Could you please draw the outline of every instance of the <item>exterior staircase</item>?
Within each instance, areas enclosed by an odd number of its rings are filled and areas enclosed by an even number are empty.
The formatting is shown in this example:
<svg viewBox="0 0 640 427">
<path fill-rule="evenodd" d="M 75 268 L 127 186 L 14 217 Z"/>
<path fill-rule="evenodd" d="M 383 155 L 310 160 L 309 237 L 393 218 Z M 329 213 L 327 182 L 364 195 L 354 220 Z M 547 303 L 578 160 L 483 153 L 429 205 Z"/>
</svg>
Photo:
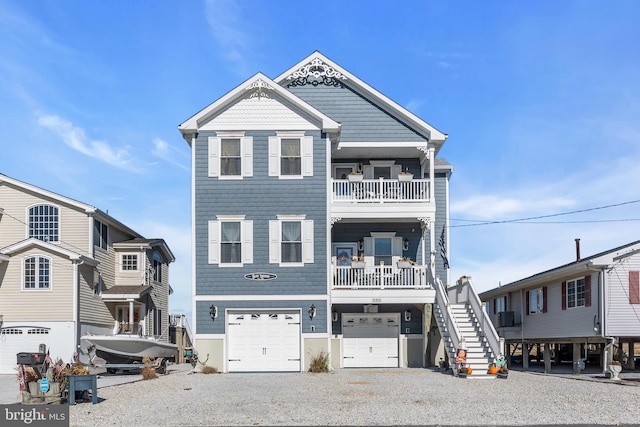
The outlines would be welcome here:
<svg viewBox="0 0 640 427">
<path fill-rule="evenodd" d="M 472 369 L 472 374 L 466 378 L 479 379 L 483 378 L 492 379 L 496 376 L 487 374 L 488 367 L 502 354 L 502 344 L 495 329 L 490 321 L 484 314 L 482 305 L 470 282 L 470 278 L 463 276 L 456 285 L 445 290 L 439 278 L 436 279 L 436 303 L 434 307 L 435 318 L 443 340 L 450 367 L 452 367 L 453 374 L 457 375 L 459 366 L 455 363 L 457 349 L 467 349 L 466 365 Z"/>
</svg>

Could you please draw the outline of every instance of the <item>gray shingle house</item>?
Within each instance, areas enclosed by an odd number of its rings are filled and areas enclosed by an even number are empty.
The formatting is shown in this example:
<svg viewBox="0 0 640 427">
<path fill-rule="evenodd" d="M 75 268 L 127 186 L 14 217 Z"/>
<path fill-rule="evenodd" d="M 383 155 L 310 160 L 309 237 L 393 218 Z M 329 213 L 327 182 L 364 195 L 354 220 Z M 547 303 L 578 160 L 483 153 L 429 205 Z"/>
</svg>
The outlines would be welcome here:
<svg viewBox="0 0 640 427">
<path fill-rule="evenodd" d="M 226 372 L 259 371 L 302 371 L 308 368 L 310 358 L 322 352 L 330 354 L 332 367 L 421 367 L 434 365 L 458 344 L 459 333 L 449 336 L 454 328 L 443 304 L 448 275 L 439 251 L 446 246 L 451 165 L 437 155 L 448 136 L 316 51 L 274 79 L 258 73 L 178 126 L 192 150 L 193 238 L 193 302 L 195 346 L 200 355 L 209 354 L 209 363 Z"/>
</svg>

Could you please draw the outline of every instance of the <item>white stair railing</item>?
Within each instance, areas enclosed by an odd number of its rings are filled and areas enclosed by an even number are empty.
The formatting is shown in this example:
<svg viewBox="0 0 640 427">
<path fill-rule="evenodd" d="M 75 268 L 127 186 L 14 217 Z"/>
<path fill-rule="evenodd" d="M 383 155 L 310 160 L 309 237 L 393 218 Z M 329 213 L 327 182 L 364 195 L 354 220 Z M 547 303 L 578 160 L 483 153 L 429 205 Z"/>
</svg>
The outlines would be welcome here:
<svg viewBox="0 0 640 427">
<path fill-rule="evenodd" d="M 436 298 L 436 302 L 442 315 L 442 325 L 438 321 L 438 326 L 442 337 L 448 336 L 450 341 L 444 340 L 446 349 L 447 356 L 449 360 L 449 366 L 452 367 L 454 374 L 457 374 L 457 366 L 455 362 L 456 349 L 461 347 L 461 343 L 463 339 L 455 317 L 452 311 L 447 293 L 439 276 L 436 276 L 435 282 Z"/>
</svg>

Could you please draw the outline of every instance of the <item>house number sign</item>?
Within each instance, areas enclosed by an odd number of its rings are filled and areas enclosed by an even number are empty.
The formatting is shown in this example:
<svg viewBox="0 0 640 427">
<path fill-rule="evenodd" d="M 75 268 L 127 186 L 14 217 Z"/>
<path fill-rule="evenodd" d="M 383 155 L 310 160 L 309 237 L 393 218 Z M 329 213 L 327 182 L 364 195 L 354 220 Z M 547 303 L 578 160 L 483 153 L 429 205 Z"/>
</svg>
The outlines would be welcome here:
<svg viewBox="0 0 640 427">
<path fill-rule="evenodd" d="M 276 279 L 277 275 L 270 273 L 259 272 L 257 273 L 249 273 L 244 275 L 244 278 L 248 280 L 260 281 L 264 281 Z"/>
</svg>

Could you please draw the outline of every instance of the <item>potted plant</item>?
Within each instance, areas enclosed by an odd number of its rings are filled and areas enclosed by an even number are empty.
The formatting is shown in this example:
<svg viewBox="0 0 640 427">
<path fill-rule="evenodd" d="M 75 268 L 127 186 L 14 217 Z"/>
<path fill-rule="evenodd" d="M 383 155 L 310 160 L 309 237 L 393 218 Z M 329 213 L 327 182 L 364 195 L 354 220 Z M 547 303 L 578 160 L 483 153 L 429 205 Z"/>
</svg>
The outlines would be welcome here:
<svg viewBox="0 0 640 427">
<path fill-rule="evenodd" d="M 347 177 L 350 182 L 358 181 L 362 181 L 363 179 L 363 173 L 360 171 L 356 171 L 349 173 L 349 175 Z"/>
<path fill-rule="evenodd" d="M 365 268 L 365 265 L 364 256 L 360 256 L 360 258 L 354 255 L 352 258 L 351 264 L 351 268 L 361 269 Z"/>
<path fill-rule="evenodd" d="M 416 262 L 407 257 L 400 259 L 397 263 L 397 267 L 400 268 L 411 268 L 415 263 Z"/>
<path fill-rule="evenodd" d="M 622 366 L 620 362 L 615 360 L 614 360 L 609 363 L 608 367 L 610 376 L 611 379 L 616 380 L 620 380 L 619 375 L 618 377 L 619 374 L 622 370 Z"/>
<path fill-rule="evenodd" d="M 410 181 L 412 180 L 414 175 L 406 170 L 407 171 L 403 171 L 398 174 L 398 180 L 402 182 L 403 181 Z"/>
</svg>

